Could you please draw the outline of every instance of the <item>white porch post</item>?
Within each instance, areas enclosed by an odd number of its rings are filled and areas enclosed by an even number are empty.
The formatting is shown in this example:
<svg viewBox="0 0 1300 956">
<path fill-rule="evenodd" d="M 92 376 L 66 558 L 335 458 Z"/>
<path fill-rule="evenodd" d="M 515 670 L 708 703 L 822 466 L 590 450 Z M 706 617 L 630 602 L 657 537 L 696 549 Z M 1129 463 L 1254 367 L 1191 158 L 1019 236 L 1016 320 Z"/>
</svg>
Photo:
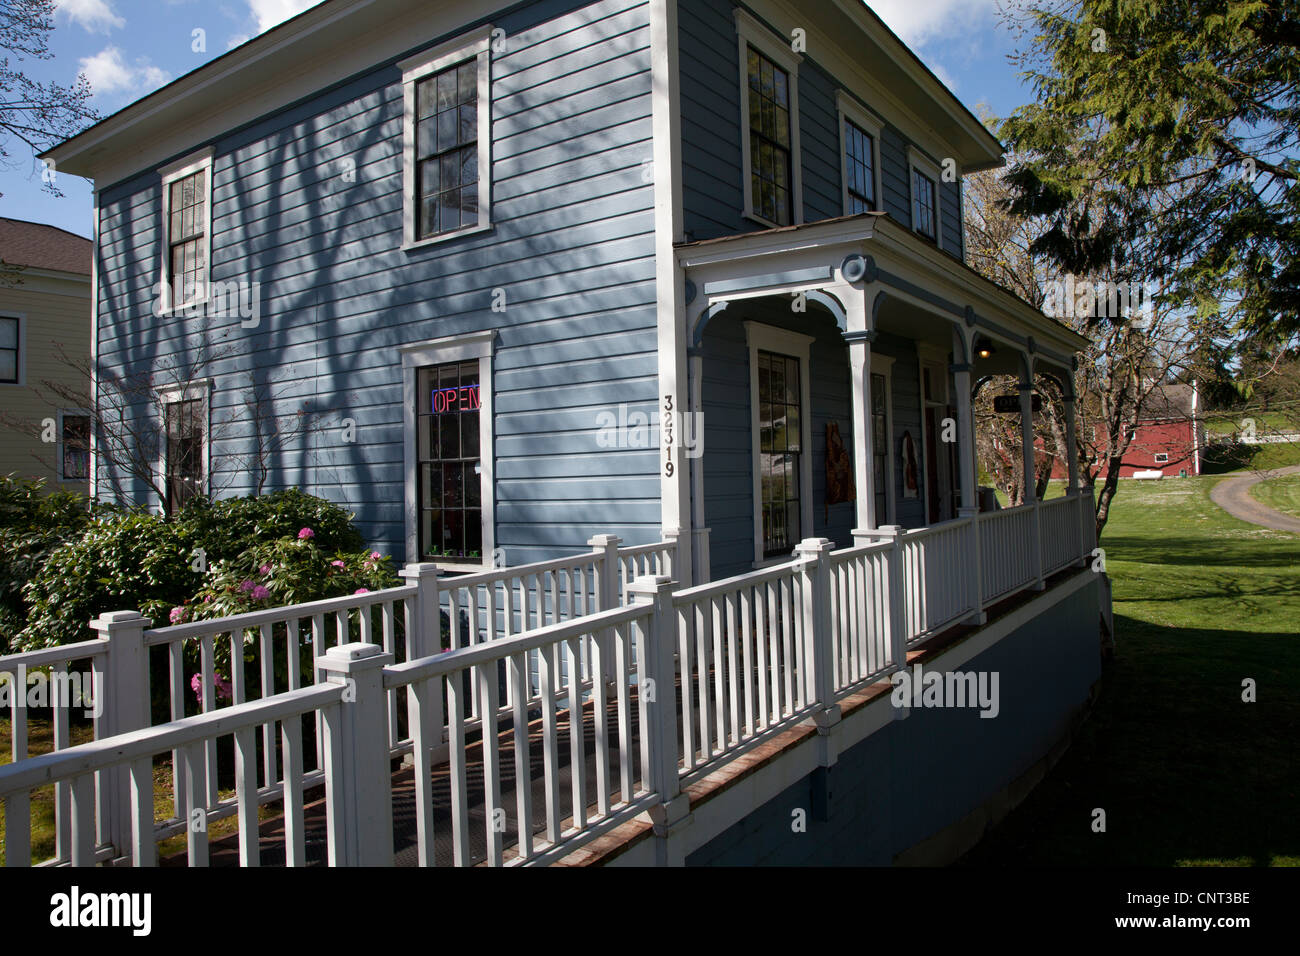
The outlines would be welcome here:
<svg viewBox="0 0 1300 956">
<path fill-rule="evenodd" d="M 1076 426 L 1076 401 L 1074 396 L 1071 394 L 1064 397 L 1067 452 L 1068 482 L 1067 493 L 1072 496 L 1079 494 L 1079 477 Z"/>
<path fill-rule="evenodd" d="M 849 346 L 852 387 L 854 442 L 855 496 L 855 529 L 871 529 L 876 527 L 874 476 L 872 464 L 872 418 L 870 377 L 871 363 L 871 344 L 875 336 L 874 332 L 854 331 L 843 334 Z"/>
<path fill-rule="evenodd" d="M 693 417 L 697 447 L 688 451 L 692 522 L 688 547 L 690 554 L 690 582 L 693 587 L 710 582 L 709 528 L 705 526 L 703 458 L 704 424 L 702 400 L 703 355 L 700 349 L 689 349 L 688 354 L 689 384 L 689 407 Z M 681 574 L 675 569 L 679 582 L 684 583 Z"/>
<path fill-rule="evenodd" d="M 1032 540 L 1030 544 L 1035 575 L 1034 584 L 1035 591 L 1044 589 L 1039 502 L 1036 492 L 1036 481 L 1032 409 L 1033 388 L 1032 373 L 1026 373 L 1019 386 L 1023 468 L 1023 484 L 1025 499 L 1032 506 Z"/>
</svg>

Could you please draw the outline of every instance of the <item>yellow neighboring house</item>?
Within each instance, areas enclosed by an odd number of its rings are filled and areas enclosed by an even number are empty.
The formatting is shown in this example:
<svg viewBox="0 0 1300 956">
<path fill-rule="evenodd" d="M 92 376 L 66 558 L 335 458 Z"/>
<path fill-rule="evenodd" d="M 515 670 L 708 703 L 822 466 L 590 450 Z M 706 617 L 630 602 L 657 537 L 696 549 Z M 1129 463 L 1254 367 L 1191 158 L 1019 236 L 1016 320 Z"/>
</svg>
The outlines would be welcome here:
<svg viewBox="0 0 1300 956">
<path fill-rule="evenodd" d="M 73 396 L 88 393 L 86 375 L 76 367 L 90 361 L 92 313 L 91 294 L 92 241 L 50 225 L 0 217 L 0 473 L 45 478 L 53 489 L 88 491 L 90 419 L 85 407 L 88 395 L 77 402 Z"/>
</svg>

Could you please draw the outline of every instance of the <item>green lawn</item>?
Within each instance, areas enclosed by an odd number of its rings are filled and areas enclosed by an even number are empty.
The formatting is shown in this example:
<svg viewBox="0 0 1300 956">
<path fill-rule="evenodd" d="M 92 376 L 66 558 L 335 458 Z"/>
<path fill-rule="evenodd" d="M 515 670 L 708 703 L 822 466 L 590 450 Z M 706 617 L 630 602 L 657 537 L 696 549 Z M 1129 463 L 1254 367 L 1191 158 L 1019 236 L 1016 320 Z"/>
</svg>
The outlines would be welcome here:
<svg viewBox="0 0 1300 956">
<path fill-rule="evenodd" d="M 1102 542 L 1113 587 L 1117 642 L 1115 658 L 1105 669 L 1097 706 L 1063 759 L 1033 793 L 962 862 L 973 865 L 1300 865 L 1300 762 L 1294 759 L 1300 723 L 1300 536 L 1268 531 L 1230 518 L 1207 499 L 1216 478 L 1121 484 Z M 1242 703 L 1242 680 L 1256 681 L 1258 703 Z M 1090 830 L 1094 807 L 1107 811 L 1107 832 Z"/>
<path fill-rule="evenodd" d="M 1277 510 L 1300 518 L 1300 475 L 1288 475 L 1262 481 L 1250 488 L 1251 494 L 1262 503 Z"/>
</svg>

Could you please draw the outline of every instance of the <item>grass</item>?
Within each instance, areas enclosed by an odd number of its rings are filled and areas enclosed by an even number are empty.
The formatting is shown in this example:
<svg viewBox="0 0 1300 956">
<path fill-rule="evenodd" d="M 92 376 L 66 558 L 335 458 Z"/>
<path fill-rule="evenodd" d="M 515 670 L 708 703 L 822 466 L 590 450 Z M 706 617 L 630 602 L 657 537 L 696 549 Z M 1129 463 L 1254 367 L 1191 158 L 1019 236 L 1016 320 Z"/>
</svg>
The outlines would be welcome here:
<svg viewBox="0 0 1300 956">
<path fill-rule="evenodd" d="M 1264 505 L 1293 516 L 1300 517 L 1300 475 L 1288 475 L 1262 481 L 1250 488 L 1250 493 Z"/>
<path fill-rule="evenodd" d="M 55 808 L 55 791 L 52 785 L 31 791 L 31 856 L 34 863 L 53 857 L 56 851 Z M 173 806 L 172 766 L 169 753 L 155 758 L 153 773 L 155 820 L 161 823 L 172 816 Z M 31 711 L 28 716 L 28 756 L 35 756 L 53 751 L 53 730 L 51 720 Z M 12 762 L 12 734 L 10 717 L 0 717 L 0 766 Z M 213 841 L 238 831 L 237 817 L 232 816 L 208 823 L 208 840 Z M 90 720 L 73 720 L 69 730 L 70 744 L 75 745 L 93 741 L 93 728 Z M 159 858 L 186 851 L 187 843 L 185 833 L 158 842 Z M 280 813 L 280 803 L 262 805 L 259 811 L 259 819 L 264 820 Z M 3 844 L 6 822 L 2 805 L 0 805 L 0 866 L 5 862 Z M 219 796 L 223 799 L 234 796 L 234 789 L 218 789 Z"/>
<path fill-rule="evenodd" d="M 1210 413 L 1204 420 L 1206 431 L 1209 436 L 1226 436 L 1241 430 L 1243 420 L 1249 418 L 1254 420 L 1257 432 L 1261 434 L 1288 432 L 1295 430 L 1296 413 L 1292 410 L 1288 412 L 1259 412 L 1235 414 L 1219 413 Z"/>
<path fill-rule="evenodd" d="M 963 862 L 969 865 L 1120 865 L 1183 866 L 1300 864 L 1300 762 L 1294 761 L 1294 742 L 1300 730 L 1300 586 L 1294 562 L 1300 538 L 1236 521 L 1207 499 L 1214 477 L 1121 485 L 1102 542 L 1114 591 L 1116 654 L 1105 670 L 1094 711 L 1054 771 Z M 1094 807 L 1107 811 L 1106 833 L 1091 831 Z M 1256 681 L 1258 703 L 1243 703 L 1242 681 Z"/>
</svg>

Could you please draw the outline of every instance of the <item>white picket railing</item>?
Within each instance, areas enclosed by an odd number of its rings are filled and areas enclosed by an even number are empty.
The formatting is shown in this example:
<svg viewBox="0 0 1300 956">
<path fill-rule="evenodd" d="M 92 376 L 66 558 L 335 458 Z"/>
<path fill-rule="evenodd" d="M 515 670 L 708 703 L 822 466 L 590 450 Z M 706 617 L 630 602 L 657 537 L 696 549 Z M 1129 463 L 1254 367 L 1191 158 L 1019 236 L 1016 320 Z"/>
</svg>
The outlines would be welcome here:
<svg viewBox="0 0 1300 956">
<path fill-rule="evenodd" d="M 241 864 L 258 863 L 257 806 L 270 800 L 284 804 L 287 861 L 304 862 L 303 792 L 324 785 L 329 862 L 340 865 L 393 863 L 392 756 L 409 750 L 415 765 L 416 842 L 420 864 L 435 863 L 434 767 L 446 762 L 451 811 L 448 834 L 454 864 L 474 863 L 473 801 L 481 800 L 486 862 L 493 865 L 546 863 L 653 806 L 677 806 L 680 790 L 735 756 L 808 718 L 828 719 L 836 700 L 905 666 L 908 646 L 981 613 L 985 606 L 1086 555 L 1090 495 L 960 519 L 927 529 L 873 528 L 842 551 L 823 538 L 801 542 L 792 561 L 675 593 L 670 576 L 628 573 L 672 569 L 672 543 L 620 551 L 615 538 L 593 539 L 593 554 L 447 579 L 425 564 L 406 568 L 407 585 L 385 591 L 152 630 L 134 611 L 105 615 L 94 624 L 102 640 L 19 657 L 24 666 L 66 666 L 88 658 L 111 694 L 135 689 L 134 704 L 105 712 L 103 727 L 115 736 L 76 747 L 0 767 L 9 866 L 29 861 L 30 791 L 54 783 L 65 797 L 56 861 L 82 863 L 125 854 L 137 865 L 155 862 L 157 841 L 185 831 L 192 865 L 207 863 L 206 823 L 238 816 Z M 149 728 L 148 652 L 166 648 L 172 721 Z M 216 641 L 248 651 L 257 682 L 234 670 L 229 703 L 217 700 Z M 152 758 L 169 753 L 176 782 L 171 817 L 154 822 Z M 186 645 L 197 646 L 202 714 L 183 717 Z M 223 738 L 234 737 L 234 794 L 221 796 L 214 754 Z M 453 623 L 446 653 L 441 643 L 443 608 Z M 533 767 L 540 762 L 542 797 L 534 807 Z M 298 667 L 298 647 L 311 648 L 310 660 Z M 0 659 L 0 673 L 19 666 L 13 657 Z M 283 677 L 273 666 L 283 643 Z"/>
<path fill-rule="evenodd" d="M 677 707 L 680 720 L 682 772 L 686 774 L 780 726 L 786 725 L 806 712 L 810 695 L 802 653 L 808 636 L 801 608 L 805 602 L 800 562 L 796 561 L 682 591 L 673 596 L 676 626 L 677 660 L 675 682 L 681 690 Z"/>
<path fill-rule="evenodd" d="M 1031 504 L 1013 508 L 978 515 L 980 550 L 980 568 L 982 579 L 982 601 L 988 604 L 1033 582 L 1037 573 L 1034 563 L 1034 509 Z"/>
<path fill-rule="evenodd" d="M 896 662 L 892 645 L 890 612 L 891 596 L 890 562 L 895 546 L 887 541 L 835 551 L 828 558 L 831 581 L 831 608 L 833 687 L 837 692 L 876 679 L 888 671 Z"/>
</svg>

